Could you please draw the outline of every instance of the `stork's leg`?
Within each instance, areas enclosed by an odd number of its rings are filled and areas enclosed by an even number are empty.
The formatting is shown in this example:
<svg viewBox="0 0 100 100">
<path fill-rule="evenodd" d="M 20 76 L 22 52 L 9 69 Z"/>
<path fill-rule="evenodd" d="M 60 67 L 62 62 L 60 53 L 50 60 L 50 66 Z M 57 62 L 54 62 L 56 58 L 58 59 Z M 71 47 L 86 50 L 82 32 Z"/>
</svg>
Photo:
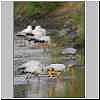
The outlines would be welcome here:
<svg viewBox="0 0 100 100">
<path fill-rule="evenodd" d="M 32 74 L 31 73 L 27 73 L 25 79 L 26 80 L 31 78 Z"/>
<path fill-rule="evenodd" d="M 29 73 L 27 73 L 25 77 L 25 81 L 26 80 L 28 79 Z"/>
<path fill-rule="evenodd" d="M 40 82 L 40 76 L 38 74 L 38 79 Z"/>
</svg>

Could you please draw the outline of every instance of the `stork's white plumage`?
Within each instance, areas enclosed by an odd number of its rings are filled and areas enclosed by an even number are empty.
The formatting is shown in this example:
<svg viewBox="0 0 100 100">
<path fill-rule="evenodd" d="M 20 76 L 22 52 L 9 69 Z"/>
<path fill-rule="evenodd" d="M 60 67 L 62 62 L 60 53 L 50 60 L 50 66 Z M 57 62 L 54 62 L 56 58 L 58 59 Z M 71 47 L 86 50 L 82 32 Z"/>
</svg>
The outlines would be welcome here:
<svg viewBox="0 0 100 100">
<path fill-rule="evenodd" d="M 46 30 L 42 28 L 40 27 L 42 26 L 36 26 L 34 30 L 32 30 L 32 34 L 34 34 L 34 37 L 38 38 L 37 37 L 45 36 L 46 34 Z"/>
<path fill-rule="evenodd" d="M 39 61 L 35 61 L 34 60 L 30 61 L 26 63 L 21 66 L 22 68 L 26 68 L 24 70 L 24 72 L 36 73 L 40 74 L 42 71 L 42 65 Z"/>
<path fill-rule="evenodd" d="M 32 33 L 32 26 L 28 25 L 27 28 L 22 31 L 24 33 Z"/>
<path fill-rule="evenodd" d="M 44 37 L 46 34 L 46 30 L 40 26 L 36 26 L 36 28 L 35 29 L 41 32 L 41 33 Z"/>
<path fill-rule="evenodd" d="M 63 64 L 49 64 L 51 65 L 47 66 L 47 70 L 49 68 L 53 68 L 58 71 L 64 71 L 65 69 L 65 65 Z"/>
</svg>

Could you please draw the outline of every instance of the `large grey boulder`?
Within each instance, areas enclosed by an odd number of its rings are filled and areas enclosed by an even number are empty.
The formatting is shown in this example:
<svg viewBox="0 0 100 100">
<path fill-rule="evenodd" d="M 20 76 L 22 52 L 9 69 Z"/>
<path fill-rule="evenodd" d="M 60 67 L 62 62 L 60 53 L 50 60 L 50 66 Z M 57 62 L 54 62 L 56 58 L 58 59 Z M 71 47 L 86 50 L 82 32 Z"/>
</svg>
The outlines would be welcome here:
<svg viewBox="0 0 100 100">
<path fill-rule="evenodd" d="M 62 54 L 76 54 L 77 50 L 78 49 L 72 48 L 65 48 L 64 50 L 63 48 Z"/>
</svg>

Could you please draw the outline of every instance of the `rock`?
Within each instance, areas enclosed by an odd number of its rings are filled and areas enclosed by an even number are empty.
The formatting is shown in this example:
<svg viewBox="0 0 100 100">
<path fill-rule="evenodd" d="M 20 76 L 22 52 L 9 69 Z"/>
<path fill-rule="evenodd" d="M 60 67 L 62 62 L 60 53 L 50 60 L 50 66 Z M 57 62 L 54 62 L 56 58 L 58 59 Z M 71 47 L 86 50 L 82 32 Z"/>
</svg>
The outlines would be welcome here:
<svg viewBox="0 0 100 100">
<path fill-rule="evenodd" d="M 77 49 L 73 48 L 65 48 L 62 52 L 62 54 L 75 54 L 77 51 Z"/>
</svg>

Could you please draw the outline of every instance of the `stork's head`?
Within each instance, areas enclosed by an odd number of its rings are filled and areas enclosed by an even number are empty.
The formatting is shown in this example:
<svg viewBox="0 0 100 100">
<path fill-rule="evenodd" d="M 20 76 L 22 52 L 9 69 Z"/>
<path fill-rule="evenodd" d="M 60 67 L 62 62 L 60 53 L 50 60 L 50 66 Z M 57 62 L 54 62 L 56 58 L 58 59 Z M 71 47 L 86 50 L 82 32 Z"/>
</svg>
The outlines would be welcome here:
<svg viewBox="0 0 100 100">
<path fill-rule="evenodd" d="M 41 26 L 36 26 L 35 29 L 38 30 L 36 29 L 41 29 Z"/>
<path fill-rule="evenodd" d="M 32 29 L 32 27 L 33 26 L 29 25 L 28 24 L 27 29 Z"/>
</svg>

